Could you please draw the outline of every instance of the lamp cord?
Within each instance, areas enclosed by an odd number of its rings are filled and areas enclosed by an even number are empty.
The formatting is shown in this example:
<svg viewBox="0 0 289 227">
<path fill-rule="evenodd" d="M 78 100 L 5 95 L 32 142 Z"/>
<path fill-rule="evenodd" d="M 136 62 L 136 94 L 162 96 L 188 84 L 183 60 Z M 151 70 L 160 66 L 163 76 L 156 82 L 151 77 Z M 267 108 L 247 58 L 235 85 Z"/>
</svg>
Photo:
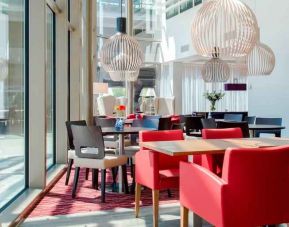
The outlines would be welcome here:
<svg viewBox="0 0 289 227">
<path fill-rule="evenodd" d="M 123 1 L 121 0 L 121 18 L 122 16 L 122 5 Z"/>
</svg>

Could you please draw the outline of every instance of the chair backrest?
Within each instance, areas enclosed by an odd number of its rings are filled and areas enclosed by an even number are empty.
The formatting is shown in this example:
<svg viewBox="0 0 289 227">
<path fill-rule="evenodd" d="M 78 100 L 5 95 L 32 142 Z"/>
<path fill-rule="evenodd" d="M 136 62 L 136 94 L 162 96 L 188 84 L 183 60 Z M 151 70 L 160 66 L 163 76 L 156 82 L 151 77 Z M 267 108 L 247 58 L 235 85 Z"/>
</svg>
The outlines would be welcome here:
<svg viewBox="0 0 289 227">
<path fill-rule="evenodd" d="M 103 159 L 105 155 L 105 151 L 104 142 L 102 134 L 101 127 L 99 126 L 82 126 L 72 125 L 73 141 L 75 147 L 75 151 L 76 155 L 80 158 L 102 159 Z"/>
<path fill-rule="evenodd" d="M 205 139 L 223 139 L 238 138 L 242 138 L 243 136 L 241 128 L 228 128 L 224 129 L 203 129 L 202 132 L 202 138 Z"/>
<path fill-rule="evenodd" d="M 249 126 L 248 127 L 248 122 L 244 121 L 245 122 L 218 122 L 218 128 L 241 128 L 242 132 L 244 138 L 248 138 L 250 137 Z"/>
<path fill-rule="evenodd" d="M 140 142 L 162 141 L 183 140 L 184 140 L 183 134 L 183 130 L 166 130 L 162 131 L 141 131 L 139 135 L 139 138 Z M 160 169 L 177 168 L 179 168 L 179 162 L 182 161 L 187 161 L 187 157 L 186 156 L 182 157 L 183 156 L 177 157 L 171 157 L 167 155 L 155 152 L 154 153 L 159 156 L 158 161 L 158 165 Z"/>
<path fill-rule="evenodd" d="M 217 127 L 217 126 L 216 122 L 214 118 L 208 118 L 206 119 L 201 119 L 201 122 L 204 129 L 216 129 Z"/>
<path fill-rule="evenodd" d="M 143 119 L 158 119 L 158 121 L 161 117 L 161 115 L 145 115 L 144 114 Z"/>
<path fill-rule="evenodd" d="M 172 127 L 171 117 L 161 117 L 159 120 L 159 125 L 158 130 L 170 130 Z"/>
<path fill-rule="evenodd" d="M 241 122 L 243 119 L 243 115 L 241 114 L 224 114 L 224 120 L 229 121 Z"/>
<path fill-rule="evenodd" d="M 100 115 L 112 116 L 113 114 L 116 101 L 116 98 L 114 96 L 108 95 L 106 96 L 102 96 L 98 97 L 97 101 L 98 105 L 99 116 Z"/>
<path fill-rule="evenodd" d="M 138 127 L 149 128 L 158 129 L 159 125 L 159 120 L 157 119 L 135 119 L 134 121 L 133 119 L 132 127 Z"/>
<path fill-rule="evenodd" d="M 67 121 L 65 122 L 68 136 L 68 141 L 69 149 L 70 149 L 74 150 L 75 148 L 73 142 L 73 136 L 71 126 L 73 125 L 86 126 L 87 124 L 85 120 L 82 120 L 78 121 Z"/>
<path fill-rule="evenodd" d="M 244 121 L 248 122 L 248 124 L 255 124 L 256 118 L 256 116 L 245 116 L 244 119 Z"/>
<path fill-rule="evenodd" d="M 202 123 L 201 121 L 202 117 L 192 116 L 188 116 L 186 117 L 185 118 L 185 122 L 186 134 L 188 135 L 191 133 L 189 132 L 195 131 L 199 131 L 199 130 L 203 129 Z"/>
<path fill-rule="evenodd" d="M 95 124 L 96 126 L 105 127 L 114 127 L 116 122 L 116 119 L 114 118 L 95 118 Z"/>
<path fill-rule="evenodd" d="M 225 226 L 235 226 L 230 224 L 241 222 L 245 226 L 259 226 L 271 223 L 287 223 L 289 219 L 289 198 L 288 194 L 289 188 L 289 146 L 278 147 L 247 149 L 228 149 L 225 154 L 222 177 L 227 183 L 224 190 L 224 206 L 230 214 L 228 215 Z"/>
<path fill-rule="evenodd" d="M 263 118 L 257 117 L 256 120 L 256 124 L 271 125 L 280 125 L 281 127 L 282 123 L 282 118 Z"/>
</svg>

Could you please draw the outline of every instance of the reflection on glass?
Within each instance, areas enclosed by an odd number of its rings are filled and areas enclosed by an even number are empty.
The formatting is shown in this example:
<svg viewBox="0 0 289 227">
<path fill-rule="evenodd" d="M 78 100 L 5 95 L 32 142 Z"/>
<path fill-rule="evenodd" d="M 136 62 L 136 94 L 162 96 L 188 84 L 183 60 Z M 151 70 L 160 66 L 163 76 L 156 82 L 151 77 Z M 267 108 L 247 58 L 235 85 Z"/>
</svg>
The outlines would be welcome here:
<svg viewBox="0 0 289 227">
<path fill-rule="evenodd" d="M 54 98 L 54 13 L 47 5 L 46 10 L 46 27 L 47 31 L 46 46 L 46 131 L 46 140 L 47 138 L 46 145 L 46 165 L 48 170 L 55 162 L 54 161 L 55 157 L 54 156 L 54 127 Z"/>
<path fill-rule="evenodd" d="M 24 34 L 24 0 L 13 0 L 15 1 L 0 0 L 0 210 L 8 202 L 25 188 L 25 155 L 24 120 Z"/>
</svg>

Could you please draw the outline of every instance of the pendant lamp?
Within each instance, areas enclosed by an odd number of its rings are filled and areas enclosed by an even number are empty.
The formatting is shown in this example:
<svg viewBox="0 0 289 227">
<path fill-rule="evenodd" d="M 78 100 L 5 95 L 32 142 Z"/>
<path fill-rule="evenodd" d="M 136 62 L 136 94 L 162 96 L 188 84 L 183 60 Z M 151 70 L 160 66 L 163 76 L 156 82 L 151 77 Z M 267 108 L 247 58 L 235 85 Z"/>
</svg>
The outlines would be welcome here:
<svg viewBox="0 0 289 227">
<path fill-rule="evenodd" d="M 117 33 L 111 37 L 109 39 L 104 45 L 100 53 L 100 60 L 105 71 L 109 73 L 110 76 L 113 81 L 136 81 L 138 77 L 140 68 L 144 61 L 144 55 L 138 42 L 132 37 L 126 34 L 126 18 L 122 17 L 117 18 Z"/>
<path fill-rule="evenodd" d="M 220 59 L 218 52 L 215 47 L 214 53 L 215 52 L 210 60 L 206 62 L 201 71 L 201 74 L 204 81 L 208 83 L 217 82 L 227 82 L 230 77 L 230 68 L 227 62 L 224 61 Z"/>
<path fill-rule="evenodd" d="M 207 0 L 198 12 L 192 24 L 192 38 L 193 44 L 198 54 L 208 57 L 214 54 L 214 49 L 217 48 L 219 52 L 220 58 L 235 57 L 240 57 L 248 55 L 256 44 L 258 23 L 254 14 L 248 6 L 238 0 Z"/>
<path fill-rule="evenodd" d="M 274 53 L 270 47 L 260 42 L 260 30 L 258 33 L 258 40 L 256 45 L 252 51 L 247 57 L 248 76 L 249 75 L 270 75 L 274 69 L 275 67 L 275 57 Z"/>
</svg>

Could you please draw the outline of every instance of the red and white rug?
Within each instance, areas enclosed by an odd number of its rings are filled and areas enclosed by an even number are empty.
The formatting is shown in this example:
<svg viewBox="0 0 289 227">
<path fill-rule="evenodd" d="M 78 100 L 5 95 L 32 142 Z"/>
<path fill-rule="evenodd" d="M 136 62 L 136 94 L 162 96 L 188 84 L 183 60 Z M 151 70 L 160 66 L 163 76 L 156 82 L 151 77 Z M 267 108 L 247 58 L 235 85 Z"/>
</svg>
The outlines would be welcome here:
<svg viewBox="0 0 289 227">
<path fill-rule="evenodd" d="M 130 208 L 134 207 L 134 195 L 121 194 L 112 192 L 109 186 L 107 187 L 106 194 L 106 203 L 100 203 L 100 191 L 91 188 L 91 172 L 90 175 L 89 180 L 85 180 L 85 172 L 84 169 L 80 172 L 80 175 L 77 194 L 75 200 L 71 196 L 72 186 L 74 175 L 74 170 L 71 171 L 70 182 L 68 186 L 65 185 L 65 173 L 61 178 L 52 188 L 48 193 L 39 203 L 29 216 L 30 217 L 51 216 L 72 214 L 90 212 L 104 210 L 111 210 L 119 208 Z M 168 197 L 167 191 L 160 191 L 160 204 L 174 203 L 178 202 L 179 195 L 177 190 L 172 190 L 172 197 Z M 151 189 L 144 189 L 141 196 L 142 206 L 148 206 L 152 205 Z M 111 185 L 111 176 L 109 172 L 107 179 L 107 185 Z"/>
</svg>

